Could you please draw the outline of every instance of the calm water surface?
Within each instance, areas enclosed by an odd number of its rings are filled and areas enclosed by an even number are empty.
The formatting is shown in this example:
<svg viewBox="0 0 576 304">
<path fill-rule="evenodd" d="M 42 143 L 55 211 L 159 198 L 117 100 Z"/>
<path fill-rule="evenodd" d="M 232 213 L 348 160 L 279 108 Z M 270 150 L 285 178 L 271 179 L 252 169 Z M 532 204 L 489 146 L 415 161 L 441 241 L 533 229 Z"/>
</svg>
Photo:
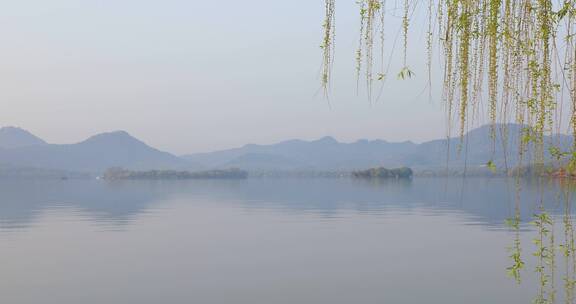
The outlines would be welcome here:
<svg viewBox="0 0 576 304">
<path fill-rule="evenodd" d="M 536 248 L 531 239 L 538 236 L 536 228 L 527 224 L 540 209 L 541 196 L 555 223 L 551 227 L 555 248 L 566 243 L 566 203 L 559 185 L 546 185 L 543 192 L 530 182 L 522 182 L 520 214 L 522 222 L 517 232 L 503 223 L 515 213 L 514 182 L 507 179 L 415 179 L 411 181 L 368 182 L 345 179 L 252 179 L 240 181 L 142 181 L 124 182 L 86 181 L 0 181 L 0 303 L 108 304 L 177 303 L 238 303 L 242 304 L 303 303 L 530 303 L 540 294 L 559 303 L 571 302 L 571 288 L 564 279 L 574 273 L 571 260 L 556 250 L 545 271 L 552 271 L 544 287 L 540 288 L 541 276 L 535 272 L 539 260 L 532 255 Z M 520 282 L 509 276 L 506 269 L 513 264 L 510 248 L 517 239 L 520 243 L 525 267 L 520 272 Z"/>
</svg>

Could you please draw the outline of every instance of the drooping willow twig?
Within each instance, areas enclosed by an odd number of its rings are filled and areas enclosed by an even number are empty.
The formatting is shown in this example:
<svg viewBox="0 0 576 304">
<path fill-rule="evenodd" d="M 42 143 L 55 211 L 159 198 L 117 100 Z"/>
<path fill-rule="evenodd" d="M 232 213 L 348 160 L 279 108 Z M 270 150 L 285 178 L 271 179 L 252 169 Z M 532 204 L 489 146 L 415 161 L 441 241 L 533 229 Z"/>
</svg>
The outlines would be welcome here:
<svg viewBox="0 0 576 304">
<path fill-rule="evenodd" d="M 428 15 L 428 31 L 426 51 L 429 86 L 433 75 L 431 71 L 431 55 L 433 47 L 437 47 L 441 60 L 443 97 L 450 121 L 457 118 L 460 137 L 467 131 L 467 120 L 481 113 L 486 114 L 492 124 L 514 122 L 528 127 L 521 132 L 524 144 L 533 143 L 536 163 L 544 162 L 544 136 L 560 128 L 561 118 L 557 112 L 564 100 L 561 96 L 569 96 L 571 131 L 576 139 L 576 51 L 574 35 L 576 16 L 576 0 L 403 0 L 394 3 L 401 6 L 402 62 L 397 78 L 404 79 L 414 77 L 414 72 L 408 67 L 409 27 L 419 22 L 411 19 L 413 11 L 420 7 L 424 8 Z M 360 8 L 360 39 L 356 57 L 356 76 L 359 82 L 362 75 L 365 79 L 368 98 L 372 97 L 373 81 L 385 78 L 384 71 L 374 72 L 374 47 L 380 37 L 381 57 L 383 53 L 384 14 L 386 10 L 386 2 L 381 0 L 358 0 Z M 335 0 L 325 0 L 326 14 L 324 25 L 322 85 L 327 93 L 333 62 Z M 576 143 L 571 151 L 564 151 L 576 174 Z M 565 49 L 564 63 L 558 64 L 552 59 L 557 58 L 559 49 Z M 438 22 L 437 31 L 432 30 L 432 19 Z M 496 141 L 496 129 L 491 127 L 491 137 Z M 482 102 L 482 94 L 486 90 L 488 102 Z M 554 75 L 562 75 L 562 81 L 558 80 Z"/>
</svg>

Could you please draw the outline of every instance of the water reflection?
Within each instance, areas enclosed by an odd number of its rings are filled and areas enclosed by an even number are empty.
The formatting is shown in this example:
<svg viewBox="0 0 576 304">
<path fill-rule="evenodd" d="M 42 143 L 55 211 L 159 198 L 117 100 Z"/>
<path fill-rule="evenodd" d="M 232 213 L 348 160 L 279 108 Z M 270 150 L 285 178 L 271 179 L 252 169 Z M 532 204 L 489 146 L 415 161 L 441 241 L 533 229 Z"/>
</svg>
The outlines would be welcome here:
<svg viewBox="0 0 576 304">
<path fill-rule="evenodd" d="M 208 180 L 204 181 L 131 181 L 110 183 L 105 181 L 0 181 L 0 260 L 8 261 L 0 278 L 0 299 L 7 303 L 36 303 L 42 299 L 25 292 L 32 285 L 45 292 L 58 291 L 59 303 L 107 303 L 94 286 L 102 286 L 125 298 L 114 303 L 159 303 L 166 296 L 179 295 L 173 303 L 400 303 L 422 303 L 432 299 L 445 303 L 574 303 L 576 271 L 572 185 L 555 182 L 542 184 L 532 180 L 496 179 L 430 179 L 407 180 L 293 179 Z"/>
<path fill-rule="evenodd" d="M 105 183 L 94 181 L 14 181 L 1 180 L 0 185 L 0 229 L 24 229 L 34 223 L 42 213 L 52 210 L 64 208 L 71 208 L 89 220 L 97 222 L 103 221 L 119 225 L 128 223 L 154 205 L 155 201 L 162 196 L 152 185 L 136 185 L 132 186 L 126 185 Z"/>
<path fill-rule="evenodd" d="M 572 206 L 573 202 L 572 195 L 576 185 L 572 181 L 560 180 L 534 179 L 528 184 L 523 184 L 520 180 L 516 180 L 514 208 L 514 214 L 506 222 L 513 234 L 512 244 L 508 249 L 510 253 L 511 265 L 507 269 L 510 276 L 520 285 L 525 275 L 523 271 L 526 266 L 523 247 L 528 248 L 534 260 L 528 264 L 533 265 L 531 270 L 536 278 L 537 285 L 533 302 L 539 304 L 564 302 L 565 303 L 574 303 L 574 292 L 576 284 L 576 267 L 574 229 Z M 526 243 L 521 240 L 520 233 L 522 208 L 530 199 L 538 205 L 537 211 L 533 213 L 531 224 L 536 230 L 530 242 Z M 534 196 L 522 197 L 523 188 L 529 186 L 539 189 Z M 563 283 L 558 286 L 557 282 L 559 278 Z M 558 287 L 562 291 L 559 295 Z"/>
<path fill-rule="evenodd" d="M 523 181 L 520 193 L 514 190 L 514 181 L 506 179 L 424 179 L 410 180 L 387 180 L 375 181 L 340 179 L 255 179 L 240 181 L 128 181 L 116 182 L 94 181 L 0 181 L 0 229 L 25 228 L 34 223 L 40 214 L 55 208 L 70 207 L 94 222 L 103 221 L 120 225 L 129 223 L 143 213 L 163 207 L 158 203 L 170 198 L 207 199 L 234 204 L 250 209 L 261 209 L 292 213 L 312 213 L 326 217 L 337 217 L 340 212 L 350 210 L 369 213 L 384 212 L 391 209 L 408 212 L 416 208 L 428 210 L 431 214 L 455 211 L 469 216 L 471 223 L 502 229 L 511 218 L 518 221 L 517 226 L 532 221 L 532 216 L 539 211 L 539 190 L 532 181 Z M 559 184 L 549 184 L 541 194 L 545 209 L 555 215 L 566 211 L 558 206 Z M 523 204 L 514 204 L 520 200 Z"/>
</svg>

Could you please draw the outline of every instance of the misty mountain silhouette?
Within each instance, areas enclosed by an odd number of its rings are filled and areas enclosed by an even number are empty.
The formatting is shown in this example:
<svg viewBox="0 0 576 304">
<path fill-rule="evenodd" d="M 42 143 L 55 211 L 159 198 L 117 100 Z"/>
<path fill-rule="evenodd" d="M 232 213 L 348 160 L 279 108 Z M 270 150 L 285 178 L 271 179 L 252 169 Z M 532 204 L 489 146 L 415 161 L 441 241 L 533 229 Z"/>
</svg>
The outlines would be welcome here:
<svg viewBox="0 0 576 304">
<path fill-rule="evenodd" d="M 409 141 L 401 142 L 389 142 L 382 140 L 361 140 L 351 143 L 342 143 L 331 137 L 324 137 L 314 141 L 291 140 L 269 145 L 248 144 L 243 147 L 207 153 L 192 154 L 179 157 L 153 148 L 124 131 L 120 131 L 98 134 L 76 144 L 49 144 L 24 130 L 16 128 L 0 128 L 0 169 L 4 166 L 15 172 L 17 167 L 28 168 L 40 168 L 63 171 L 100 173 L 111 167 L 121 167 L 134 170 L 170 169 L 187 170 L 238 168 L 250 171 L 339 170 L 351 170 L 382 166 L 390 168 L 405 166 L 423 170 L 445 168 L 447 157 L 449 166 L 456 168 L 463 166 L 484 166 L 491 159 L 499 168 L 504 166 L 513 167 L 518 164 L 518 145 L 522 131 L 525 127 L 513 124 L 496 126 L 496 140 L 491 140 L 490 126 L 484 126 L 470 131 L 463 138 L 457 137 L 435 140 L 417 144 Z M 554 135 L 545 137 L 546 146 L 553 145 L 568 148 L 572 142 L 572 137 L 567 135 Z M 529 150 L 525 159 L 529 160 L 532 148 Z"/>
<path fill-rule="evenodd" d="M 45 168 L 84 172 L 101 172 L 111 167 L 122 167 L 130 169 L 169 169 L 186 167 L 187 163 L 174 155 L 154 149 L 123 131 L 118 131 L 96 135 L 76 144 L 65 144 L 61 145 L 53 144 L 33 145 L 7 149 L 0 149 L 0 163 L 8 164 L 25 167 Z"/>
<path fill-rule="evenodd" d="M 516 124 L 498 124 L 496 128 L 496 138 L 492 141 L 490 126 L 485 126 L 469 131 L 463 138 L 457 137 L 435 140 L 417 144 L 409 141 L 393 143 L 382 140 L 361 140 L 351 143 L 341 143 L 331 137 L 326 137 L 313 141 L 291 140 L 269 145 L 258 145 L 250 144 L 239 148 L 213 152 L 186 155 L 182 157 L 210 168 L 223 168 L 233 166 L 247 170 L 348 170 L 382 166 L 391 168 L 395 167 L 408 166 L 419 169 L 431 169 L 445 167 L 448 158 L 448 164 L 453 167 L 468 166 L 484 166 L 490 159 L 498 166 L 512 167 L 518 164 L 518 149 L 521 132 L 526 127 Z M 572 137 L 567 135 L 554 135 L 545 137 L 546 146 L 554 145 L 566 148 L 571 145 Z M 531 149 L 529 149 L 525 161 L 530 159 Z"/>
<path fill-rule="evenodd" d="M 7 149 L 46 144 L 46 142 L 27 131 L 23 129 L 15 127 L 5 127 L 0 129 L 0 148 L 5 148 Z"/>
</svg>

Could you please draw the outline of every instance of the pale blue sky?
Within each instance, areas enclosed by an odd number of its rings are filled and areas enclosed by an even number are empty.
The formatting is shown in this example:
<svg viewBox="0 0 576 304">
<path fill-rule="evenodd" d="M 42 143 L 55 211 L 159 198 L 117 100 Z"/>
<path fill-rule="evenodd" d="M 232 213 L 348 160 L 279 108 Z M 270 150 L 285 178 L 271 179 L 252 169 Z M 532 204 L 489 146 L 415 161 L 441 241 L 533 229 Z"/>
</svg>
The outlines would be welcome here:
<svg viewBox="0 0 576 304">
<path fill-rule="evenodd" d="M 425 94 L 419 96 L 426 83 L 424 37 L 425 25 L 416 23 L 411 32 L 410 64 L 417 75 L 415 79 L 400 82 L 395 76 L 400 67 L 399 48 L 392 58 L 391 76 L 378 103 L 371 106 L 364 94 L 356 95 L 354 72 L 354 53 L 358 37 L 358 12 L 353 0 L 339 0 L 337 12 L 337 54 L 330 108 L 321 94 L 314 96 L 319 88 L 318 74 L 321 59 L 319 46 L 324 7 L 322 0 L 293 0 L 289 1 L 245 0 L 196 1 L 192 0 L 20 0 L 0 2 L 0 101 L 0 125 L 13 125 L 25 128 L 53 143 L 74 143 L 96 133 L 122 129 L 156 147 L 178 154 L 228 148 L 250 143 L 271 143 L 291 138 L 314 139 L 328 134 L 342 141 L 352 141 L 362 138 L 396 141 L 409 140 L 420 141 L 442 137 L 445 131 L 444 111 L 437 97 L 431 103 Z M 387 36 L 389 52 L 398 29 L 398 18 L 389 16 Z M 435 79 L 435 87 L 440 87 L 440 79 Z"/>
</svg>

